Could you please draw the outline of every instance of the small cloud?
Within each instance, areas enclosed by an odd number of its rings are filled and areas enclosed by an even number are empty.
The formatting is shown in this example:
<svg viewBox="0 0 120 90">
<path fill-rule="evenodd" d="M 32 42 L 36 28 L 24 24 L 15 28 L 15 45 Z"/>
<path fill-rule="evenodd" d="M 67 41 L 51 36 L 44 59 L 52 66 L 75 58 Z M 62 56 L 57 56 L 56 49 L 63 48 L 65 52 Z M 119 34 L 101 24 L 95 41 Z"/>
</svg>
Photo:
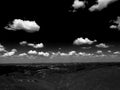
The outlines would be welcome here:
<svg viewBox="0 0 120 90">
<path fill-rule="evenodd" d="M 17 51 L 17 49 L 13 49 L 9 52 L 7 52 L 3 54 L 3 58 L 5 56 L 13 56 Z"/>
<path fill-rule="evenodd" d="M 27 45 L 37 49 L 38 48 L 43 48 L 44 47 L 43 43 L 35 44 L 31 43 L 27 43 L 29 44 Z"/>
<path fill-rule="evenodd" d="M 96 45 L 96 47 L 101 48 L 108 48 L 109 46 L 103 43 L 99 43 L 101 44 Z"/>
<path fill-rule="evenodd" d="M 4 46 L 0 44 L 0 52 L 7 52 L 7 49 L 6 51 Z"/>
<path fill-rule="evenodd" d="M 97 0 L 97 4 L 94 5 L 89 8 L 90 11 L 100 10 L 99 11 L 105 8 L 111 3 L 116 1 L 118 0 Z"/>
<path fill-rule="evenodd" d="M 78 55 L 83 56 L 93 56 L 95 54 L 91 53 L 79 52 Z"/>
<path fill-rule="evenodd" d="M 61 52 L 60 55 L 61 56 L 68 56 L 68 54 L 66 53 Z"/>
<path fill-rule="evenodd" d="M 60 55 L 61 56 L 78 56 L 76 57 L 81 56 L 93 56 L 95 54 L 91 53 L 79 52 L 78 53 L 75 51 L 71 51 L 67 53 L 60 52 L 54 53 L 55 52 L 52 53 L 51 58 L 52 58 L 56 57 Z"/>
<path fill-rule="evenodd" d="M 112 53 L 114 54 L 120 54 L 120 51 L 116 51 L 114 52 Z"/>
<path fill-rule="evenodd" d="M 96 53 L 99 54 L 103 54 L 103 51 L 101 50 L 97 50 Z"/>
<path fill-rule="evenodd" d="M 34 47 L 34 44 L 32 43 L 27 43 L 28 46 Z"/>
<path fill-rule="evenodd" d="M 4 46 L 0 44 L 0 48 L 4 48 Z"/>
<path fill-rule="evenodd" d="M 47 52 L 38 52 L 38 55 L 42 55 L 48 57 L 50 54 Z"/>
<path fill-rule="evenodd" d="M 109 50 L 106 52 L 110 53 L 113 51 Z"/>
<path fill-rule="evenodd" d="M 21 53 L 17 56 L 27 56 L 27 53 Z"/>
<path fill-rule="evenodd" d="M 9 25 L 5 27 L 5 29 L 10 30 L 16 31 L 17 30 L 21 30 L 21 29 L 26 31 L 27 32 L 32 32 L 39 31 L 40 27 L 35 21 L 23 20 L 19 19 L 15 19 L 13 22 L 13 24 L 9 24 Z"/>
<path fill-rule="evenodd" d="M 18 44 L 23 45 L 27 44 L 27 41 L 23 41 Z"/>
<path fill-rule="evenodd" d="M 115 25 L 111 25 L 110 28 L 112 29 L 116 29 L 119 28 Z"/>
<path fill-rule="evenodd" d="M 28 43 L 27 41 L 23 41 L 18 44 L 22 45 L 26 45 L 37 49 L 39 48 L 43 48 L 44 46 L 44 44 L 42 43 L 35 44 L 33 43 Z"/>
<path fill-rule="evenodd" d="M 71 51 L 67 54 L 70 55 L 77 55 L 76 51 Z"/>
<path fill-rule="evenodd" d="M 73 7 L 76 9 L 83 7 L 85 7 L 85 2 L 83 1 L 75 0 L 72 6 Z"/>
<path fill-rule="evenodd" d="M 85 5 L 86 1 L 84 1 L 74 0 L 73 5 L 72 3 L 72 8 L 73 6 L 74 10 L 71 10 L 69 11 L 76 12 L 76 9 L 83 8 L 85 8 Z"/>
<path fill-rule="evenodd" d="M 110 28 L 112 29 L 116 29 L 120 30 L 120 17 L 117 17 L 117 20 L 113 20 L 113 23 L 117 25 L 111 25 Z"/>
<path fill-rule="evenodd" d="M 54 53 L 56 52 L 52 52 L 52 54 L 50 58 L 53 58 L 59 56 L 69 56 L 68 53 L 64 53 L 59 51 L 59 52 Z"/>
<path fill-rule="evenodd" d="M 108 55 L 104 54 L 105 53 L 101 50 L 97 50 L 95 56 L 96 57 L 104 57 Z"/>
<path fill-rule="evenodd" d="M 35 55 L 39 53 L 35 50 L 30 50 L 29 49 L 28 54 L 34 54 Z"/>
<path fill-rule="evenodd" d="M 5 51 L 7 51 L 3 48 L 0 48 L 0 52 Z"/>
<path fill-rule="evenodd" d="M 84 38 L 78 38 L 72 43 L 76 45 L 89 44 L 94 44 L 92 43 L 96 42 L 96 40 L 92 41 L 87 38 L 83 39 Z"/>
<path fill-rule="evenodd" d="M 43 43 L 39 43 L 39 44 L 34 45 L 34 48 L 43 48 L 44 47 Z"/>
</svg>

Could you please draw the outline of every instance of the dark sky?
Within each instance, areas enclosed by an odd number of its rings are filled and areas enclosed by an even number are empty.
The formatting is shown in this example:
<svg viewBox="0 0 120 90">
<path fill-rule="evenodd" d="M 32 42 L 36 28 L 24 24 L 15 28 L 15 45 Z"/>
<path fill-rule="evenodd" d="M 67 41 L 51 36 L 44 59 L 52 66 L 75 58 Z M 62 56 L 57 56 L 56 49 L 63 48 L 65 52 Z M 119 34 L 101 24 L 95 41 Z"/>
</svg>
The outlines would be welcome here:
<svg viewBox="0 0 120 90">
<path fill-rule="evenodd" d="M 120 9 L 120 2 L 118 1 L 112 4 L 111 4 L 106 8 L 100 11 L 97 11 L 91 12 L 87 9 L 96 1 L 92 0 L 87 0 L 89 4 L 85 6 L 87 7 L 83 9 L 80 9 L 75 12 L 73 12 L 75 13 L 68 11 L 73 9 L 72 6 L 74 0 L 61 0 L 57 1 L 55 0 L 51 0 L 27 1 L 23 0 L 25 1 L 7 1 L 1 2 L 0 9 L 1 14 L 0 21 L 1 26 L 0 27 L 0 42 L 10 47 L 15 46 L 21 41 L 36 42 L 36 43 L 43 42 L 48 48 L 48 46 L 53 47 L 57 46 L 61 47 L 68 46 L 72 46 L 73 41 L 77 38 L 81 37 L 85 38 L 89 38 L 91 40 L 97 40 L 97 43 L 109 43 L 114 45 L 119 43 L 119 41 L 120 31 L 110 29 L 109 26 L 111 25 L 110 20 L 116 19 L 118 15 L 119 17 L 120 15 L 119 11 Z M 18 19 L 35 20 L 40 26 L 40 31 L 38 32 L 32 33 L 28 33 L 24 31 L 20 30 L 21 31 L 13 31 L 5 30 L 4 27 L 10 22 L 14 20 L 14 19 Z"/>
</svg>

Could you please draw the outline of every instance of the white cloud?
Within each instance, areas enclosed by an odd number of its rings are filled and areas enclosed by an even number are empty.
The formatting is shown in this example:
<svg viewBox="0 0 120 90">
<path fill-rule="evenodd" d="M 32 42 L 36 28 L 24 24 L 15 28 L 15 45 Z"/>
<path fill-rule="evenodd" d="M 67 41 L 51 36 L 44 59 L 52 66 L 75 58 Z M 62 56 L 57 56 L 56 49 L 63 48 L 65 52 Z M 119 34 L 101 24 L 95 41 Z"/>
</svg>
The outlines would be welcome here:
<svg viewBox="0 0 120 90">
<path fill-rule="evenodd" d="M 111 53 L 113 51 L 109 50 L 108 49 L 108 53 Z"/>
<path fill-rule="evenodd" d="M 95 54 L 91 53 L 79 52 L 78 53 L 75 51 L 69 51 L 68 53 L 58 52 L 56 53 L 52 52 L 52 54 L 50 58 L 53 58 L 59 56 L 69 56 L 67 57 L 72 56 L 76 56 L 74 57 L 83 56 L 93 56 Z"/>
<path fill-rule="evenodd" d="M 39 43 L 39 44 L 34 45 L 34 48 L 43 48 L 44 47 L 43 43 Z"/>
<path fill-rule="evenodd" d="M 4 56 L 10 56 L 14 55 L 17 51 L 16 49 L 13 49 L 9 52 L 7 52 L 2 55 Z"/>
<path fill-rule="evenodd" d="M 101 44 L 96 45 L 96 47 L 101 48 L 108 48 L 109 46 L 103 43 L 99 43 Z"/>
<path fill-rule="evenodd" d="M 77 54 L 76 51 L 71 51 L 67 54 L 70 55 L 76 55 Z"/>
<path fill-rule="evenodd" d="M 107 54 L 103 54 L 105 53 L 101 50 L 97 50 L 95 56 L 96 57 L 103 57 L 107 56 Z"/>
<path fill-rule="evenodd" d="M 50 58 L 53 58 L 59 56 L 57 55 L 61 55 L 61 54 L 60 50 L 59 52 L 54 53 L 56 52 L 52 52 L 52 54 Z M 64 52 L 64 54 L 63 57 L 65 54 Z M 67 53 L 67 55 L 68 55 L 68 54 Z"/>
<path fill-rule="evenodd" d="M 35 21 L 23 20 L 19 19 L 15 19 L 13 22 L 13 24 L 9 24 L 9 25 L 5 27 L 5 29 L 10 30 L 14 30 L 14 31 L 23 29 L 24 30 L 27 32 L 32 32 L 39 31 L 40 27 Z"/>
<path fill-rule="evenodd" d="M 27 41 L 23 41 L 18 44 L 23 45 L 27 44 Z"/>
<path fill-rule="evenodd" d="M 117 29 L 118 28 L 117 25 L 111 25 L 110 28 L 113 29 Z"/>
<path fill-rule="evenodd" d="M 103 51 L 101 50 L 97 50 L 96 53 L 99 54 L 103 54 Z"/>
<path fill-rule="evenodd" d="M 35 55 L 39 53 L 35 50 L 30 50 L 29 49 L 28 54 L 34 54 Z"/>
<path fill-rule="evenodd" d="M 83 56 L 93 56 L 95 54 L 91 53 L 79 52 L 78 55 Z"/>
<path fill-rule="evenodd" d="M 120 54 L 120 51 L 116 51 L 114 52 L 112 53 L 114 54 Z"/>
<path fill-rule="evenodd" d="M 0 52 L 5 51 L 7 51 L 3 48 L 0 48 Z"/>
<path fill-rule="evenodd" d="M 43 48 L 44 46 L 44 44 L 42 43 L 35 44 L 33 43 L 28 43 L 27 41 L 23 41 L 18 44 L 22 45 L 26 45 L 37 49 L 38 48 Z"/>
<path fill-rule="evenodd" d="M 4 46 L 0 44 L 0 52 L 7 52 L 7 49 L 6 51 Z"/>
<path fill-rule="evenodd" d="M 62 53 L 61 51 L 60 55 L 63 56 L 68 56 L 68 54 L 66 53 Z"/>
<path fill-rule="evenodd" d="M 4 46 L 0 44 L 0 48 L 4 48 Z"/>
<path fill-rule="evenodd" d="M 17 56 L 27 56 L 27 53 L 21 53 Z"/>
<path fill-rule="evenodd" d="M 39 55 L 47 56 L 47 58 L 50 54 L 47 52 L 38 52 L 38 56 Z"/>
<path fill-rule="evenodd" d="M 85 2 L 83 1 L 75 0 L 72 6 L 73 7 L 76 9 L 83 7 L 85 7 Z"/>
<path fill-rule="evenodd" d="M 97 4 L 94 5 L 89 8 L 90 11 L 100 10 L 99 11 L 105 8 L 111 3 L 116 1 L 118 0 L 97 0 Z"/>
<path fill-rule="evenodd" d="M 34 48 L 43 48 L 44 47 L 43 43 L 36 44 L 30 43 L 28 43 L 28 46 L 30 46 Z"/>
<path fill-rule="evenodd" d="M 96 40 L 92 41 L 87 38 L 83 39 L 84 38 L 78 38 L 72 43 L 76 45 L 89 44 L 94 44 L 92 43 L 96 42 Z"/>
<path fill-rule="evenodd" d="M 113 20 L 113 23 L 117 25 L 111 25 L 110 28 L 112 29 L 116 29 L 120 30 L 120 17 L 118 16 L 116 20 Z"/>
<path fill-rule="evenodd" d="M 34 47 L 34 44 L 32 43 L 27 43 L 28 46 Z"/>
</svg>

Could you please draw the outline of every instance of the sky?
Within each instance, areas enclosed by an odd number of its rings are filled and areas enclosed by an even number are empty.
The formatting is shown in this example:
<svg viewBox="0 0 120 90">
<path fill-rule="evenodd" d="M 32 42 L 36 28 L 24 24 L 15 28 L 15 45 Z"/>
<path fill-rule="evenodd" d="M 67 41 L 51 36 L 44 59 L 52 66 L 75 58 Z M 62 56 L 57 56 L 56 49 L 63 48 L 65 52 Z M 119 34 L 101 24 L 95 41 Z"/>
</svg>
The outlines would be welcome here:
<svg viewBox="0 0 120 90">
<path fill-rule="evenodd" d="M 118 0 L 80 0 L 82 1 L 76 0 L 64 0 L 58 1 L 52 0 L 44 0 L 40 1 L 26 1 L 22 2 L 12 1 L 7 1 L 8 4 L 6 4 L 6 1 L 1 2 L 0 9 L 1 13 L 0 22 L 1 26 L 0 27 L 0 42 L 5 48 L 5 49 L 9 51 L 13 49 L 13 48 L 17 49 L 17 51 L 22 53 L 26 52 L 30 50 L 45 51 L 43 52 L 51 51 L 56 52 L 63 51 L 61 52 L 75 51 L 79 52 L 80 51 L 93 52 L 98 50 L 109 51 L 107 50 L 112 50 L 115 52 L 120 50 L 119 48 L 120 40 L 119 38 L 120 34 L 120 12 L 119 14 L 120 6 L 120 1 Z M 23 42 L 22 44 L 20 43 Z"/>
</svg>

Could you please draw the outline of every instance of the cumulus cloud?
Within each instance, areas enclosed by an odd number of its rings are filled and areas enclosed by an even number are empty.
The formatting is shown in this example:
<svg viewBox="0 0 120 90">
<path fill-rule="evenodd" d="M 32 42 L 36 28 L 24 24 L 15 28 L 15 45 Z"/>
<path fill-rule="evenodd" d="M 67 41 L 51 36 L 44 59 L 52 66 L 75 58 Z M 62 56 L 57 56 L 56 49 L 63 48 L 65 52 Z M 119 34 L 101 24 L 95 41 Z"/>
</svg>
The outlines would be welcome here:
<svg viewBox="0 0 120 90">
<path fill-rule="evenodd" d="M 35 50 L 30 50 L 29 49 L 28 54 L 34 54 L 35 55 L 39 53 Z"/>
<path fill-rule="evenodd" d="M 7 50 L 5 50 L 5 48 L 1 43 L 0 46 L 0 52 L 7 52 Z"/>
<path fill-rule="evenodd" d="M 72 43 L 76 45 L 89 44 L 94 44 L 92 43 L 96 42 L 96 40 L 92 41 L 87 38 L 83 39 L 84 38 L 78 38 Z"/>
<path fill-rule="evenodd" d="M 118 16 L 116 20 L 113 20 L 113 23 L 116 25 L 111 25 L 110 28 L 112 29 L 116 29 L 120 30 L 120 17 Z"/>
<path fill-rule="evenodd" d="M 68 56 L 68 54 L 66 53 L 61 52 L 60 55 L 61 56 Z"/>
<path fill-rule="evenodd" d="M 103 51 L 101 50 L 97 50 L 96 53 L 99 54 L 103 54 Z"/>
<path fill-rule="evenodd" d="M 30 46 L 37 49 L 38 48 L 43 48 L 44 47 L 43 43 L 34 44 L 32 43 L 28 43 L 28 46 Z"/>
<path fill-rule="evenodd" d="M 97 50 L 95 56 L 96 57 L 104 57 L 108 55 L 104 54 L 105 53 L 101 50 Z"/>
<path fill-rule="evenodd" d="M 117 29 L 118 28 L 119 29 L 117 25 L 111 25 L 110 28 L 113 29 Z"/>
<path fill-rule="evenodd" d="M 74 10 L 70 10 L 68 11 L 76 12 L 77 9 L 81 8 L 85 8 L 85 5 L 86 1 L 84 1 L 74 0 L 73 4 L 72 5 L 72 9 Z"/>
<path fill-rule="evenodd" d="M 70 55 L 76 55 L 77 54 L 76 51 L 71 51 L 67 54 Z"/>
<path fill-rule="evenodd" d="M 38 52 L 38 55 L 42 55 L 48 57 L 50 54 L 47 52 Z"/>
<path fill-rule="evenodd" d="M 1 44 L 0 43 L 0 48 L 4 48 L 5 47 Z"/>
<path fill-rule="evenodd" d="M 17 56 L 27 56 L 27 53 L 21 53 Z"/>
<path fill-rule="evenodd" d="M 23 20 L 19 19 L 15 19 L 13 22 L 13 24 L 9 24 L 9 25 L 5 27 L 5 29 L 10 30 L 15 30 L 13 31 L 20 30 L 25 30 L 27 32 L 32 32 L 39 31 L 40 27 L 35 21 Z"/>
<path fill-rule="evenodd" d="M 56 52 L 52 52 L 52 54 L 50 58 L 51 58 L 51 59 L 60 55 L 61 56 L 68 56 L 68 54 L 66 53 L 61 53 L 60 51 L 58 52 L 54 53 Z"/>
<path fill-rule="evenodd" d="M 34 47 L 35 44 L 31 43 L 27 43 L 28 46 Z"/>
<path fill-rule="evenodd" d="M 18 44 L 22 45 L 25 45 L 30 46 L 37 49 L 38 48 L 43 48 L 44 46 L 44 44 L 42 43 L 35 44 L 33 43 L 28 43 L 27 41 L 23 41 Z"/>
<path fill-rule="evenodd" d="M 18 55 L 20 56 L 24 56 L 35 55 L 48 57 L 50 54 L 51 53 L 45 52 L 41 52 L 43 51 L 39 52 L 35 51 L 37 50 L 30 50 L 26 53 L 22 53 Z"/>
<path fill-rule="evenodd" d="M 10 56 L 14 55 L 17 51 L 17 49 L 13 49 L 9 52 L 7 52 L 2 55 L 4 56 Z"/>
<path fill-rule="evenodd" d="M 27 41 L 23 41 L 18 44 L 22 45 L 26 45 L 27 43 Z"/>
<path fill-rule="evenodd" d="M 114 52 L 112 53 L 114 54 L 120 54 L 120 51 L 116 51 Z"/>
<path fill-rule="evenodd" d="M 75 0 L 72 6 L 73 7 L 76 9 L 83 7 L 85 7 L 85 2 L 83 1 Z"/>
<path fill-rule="evenodd" d="M 44 47 L 43 43 L 38 43 L 40 44 L 37 44 L 33 47 L 36 48 L 43 48 Z"/>
<path fill-rule="evenodd" d="M 101 48 L 108 48 L 109 46 L 103 43 L 99 43 L 101 44 L 96 45 L 96 47 Z"/>
<path fill-rule="evenodd" d="M 0 48 L 0 52 L 5 51 L 7 51 L 3 48 Z"/>
<path fill-rule="evenodd" d="M 109 50 L 106 52 L 110 53 L 113 51 Z"/>
<path fill-rule="evenodd" d="M 89 8 L 90 11 L 100 10 L 99 11 L 105 8 L 111 3 L 116 1 L 118 0 L 97 0 L 97 4 L 94 5 Z"/>
<path fill-rule="evenodd" d="M 95 54 L 91 53 L 79 52 L 78 55 L 83 56 L 93 56 Z"/>
<path fill-rule="evenodd" d="M 69 51 L 68 53 L 60 52 L 56 52 L 58 53 L 52 52 L 51 58 L 50 56 L 51 59 L 58 56 L 65 56 L 66 57 L 73 56 L 77 57 L 82 56 L 93 56 L 95 54 L 91 53 L 79 52 L 78 53 L 75 51 Z"/>
</svg>

